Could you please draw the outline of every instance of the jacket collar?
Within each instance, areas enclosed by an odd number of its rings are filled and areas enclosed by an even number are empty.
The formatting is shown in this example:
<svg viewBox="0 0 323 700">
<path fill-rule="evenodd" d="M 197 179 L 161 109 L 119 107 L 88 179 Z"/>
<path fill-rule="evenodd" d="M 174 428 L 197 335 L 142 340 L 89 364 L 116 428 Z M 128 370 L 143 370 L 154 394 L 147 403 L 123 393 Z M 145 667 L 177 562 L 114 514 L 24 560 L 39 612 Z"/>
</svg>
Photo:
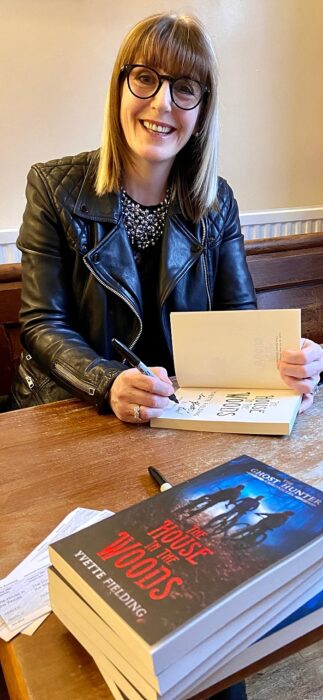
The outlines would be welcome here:
<svg viewBox="0 0 323 700">
<path fill-rule="evenodd" d="M 95 181 L 99 156 L 99 150 L 93 152 L 93 154 L 86 172 L 80 191 L 73 209 L 73 213 L 86 220 L 117 223 L 121 216 L 121 199 L 119 194 L 110 192 L 98 197 L 95 191 Z M 169 213 L 171 217 L 178 216 L 182 219 L 181 212 L 178 202 L 172 202 Z"/>
<path fill-rule="evenodd" d="M 108 193 L 98 197 L 95 191 L 95 180 L 99 155 L 99 151 L 95 151 L 87 169 L 84 180 L 73 210 L 73 213 L 82 218 L 87 220 L 96 221 L 117 223 L 121 215 L 121 205 L 119 196 L 114 193 Z"/>
<path fill-rule="evenodd" d="M 80 192 L 74 208 L 74 213 L 84 219 L 103 223 L 109 222 L 115 225 L 88 253 L 85 257 L 86 264 L 97 279 L 107 288 L 113 291 L 133 308 L 138 317 L 142 317 L 142 310 L 141 289 L 137 269 L 130 244 L 121 218 L 121 198 L 118 194 L 110 193 L 98 198 L 94 186 L 97 163 L 97 154 L 94 154 L 89 166 Z M 197 262 L 203 251 L 204 247 L 201 243 L 201 225 L 188 225 L 181 214 L 177 202 L 171 204 L 162 245 L 159 279 L 159 298 L 160 306 L 164 305 L 165 301 L 181 278 Z"/>
</svg>

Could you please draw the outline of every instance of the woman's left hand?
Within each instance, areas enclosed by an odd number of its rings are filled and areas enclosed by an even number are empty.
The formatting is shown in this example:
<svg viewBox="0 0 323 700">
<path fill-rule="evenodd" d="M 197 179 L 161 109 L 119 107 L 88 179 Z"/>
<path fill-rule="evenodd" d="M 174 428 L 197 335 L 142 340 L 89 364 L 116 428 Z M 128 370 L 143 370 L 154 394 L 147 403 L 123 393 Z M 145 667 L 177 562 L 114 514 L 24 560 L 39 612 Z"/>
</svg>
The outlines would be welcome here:
<svg viewBox="0 0 323 700">
<path fill-rule="evenodd" d="M 281 360 L 279 366 L 281 377 L 288 387 L 297 391 L 303 395 L 302 403 L 299 412 L 300 413 L 304 412 L 313 402 L 313 398 L 320 378 L 320 374 L 323 370 L 323 349 L 316 343 L 308 339 L 302 339 L 302 346 L 300 351 L 290 351 L 286 350 L 282 352 Z"/>
</svg>

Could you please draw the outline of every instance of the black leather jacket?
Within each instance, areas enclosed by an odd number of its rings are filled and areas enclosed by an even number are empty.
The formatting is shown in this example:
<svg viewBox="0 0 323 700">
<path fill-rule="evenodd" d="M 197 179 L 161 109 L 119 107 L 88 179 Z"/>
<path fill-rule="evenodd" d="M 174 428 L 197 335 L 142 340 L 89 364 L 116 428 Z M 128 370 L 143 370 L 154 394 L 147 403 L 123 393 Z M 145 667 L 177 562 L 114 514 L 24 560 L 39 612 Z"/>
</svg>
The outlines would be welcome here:
<svg viewBox="0 0 323 700">
<path fill-rule="evenodd" d="M 124 369 L 111 345 L 111 338 L 116 337 L 132 348 L 142 333 L 142 303 L 140 282 L 130 243 L 122 222 L 119 197 L 115 193 L 99 197 L 93 191 L 98 152 L 92 152 L 35 165 L 29 173 L 26 193 L 27 204 L 17 244 L 22 253 L 22 301 L 21 314 L 23 355 L 13 389 L 14 402 L 20 407 L 53 401 L 76 395 L 96 405 L 99 411 L 107 410 L 107 393 L 116 375 Z M 170 209 L 162 242 L 159 278 L 159 309 L 161 329 L 171 358 L 170 312 L 174 310 L 251 309 L 256 307 L 253 285 L 246 263 L 237 207 L 232 191 L 225 180 L 219 179 L 219 210 L 212 212 L 198 224 L 193 224 L 184 219 L 176 205 Z"/>
</svg>

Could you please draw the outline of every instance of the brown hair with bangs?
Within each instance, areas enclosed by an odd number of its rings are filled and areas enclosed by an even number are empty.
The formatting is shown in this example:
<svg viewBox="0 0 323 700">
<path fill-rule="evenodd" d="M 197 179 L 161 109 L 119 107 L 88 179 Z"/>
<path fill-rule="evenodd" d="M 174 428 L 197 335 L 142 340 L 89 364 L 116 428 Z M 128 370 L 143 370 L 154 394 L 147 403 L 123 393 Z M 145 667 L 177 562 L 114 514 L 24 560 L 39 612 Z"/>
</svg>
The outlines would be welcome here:
<svg viewBox="0 0 323 700">
<path fill-rule="evenodd" d="M 216 206 L 217 184 L 217 66 L 212 42 L 203 25 L 196 17 L 161 13 L 149 17 L 139 22 L 126 36 L 121 46 L 115 62 L 106 102 L 103 130 L 103 135 L 96 184 L 96 191 L 98 195 L 110 192 L 118 192 L 121 184 L 124 164 L 131 164 L 131 154 L 124 136 L 120 120 L 121 88 L 123 78 L 122 69 L 123 65 L 139 62 L 158 68 L 162 67 L 165 72 L 175 76 L 186 75 L 199 80 L 209 88 L 209 92 L 202 102 L 198 119 L 198 134 L 193 135 L 185 146 L 176 156 L 171 175 L 172 198 L 177 199 L 183 215 L 191 221 L 197 221 L 212 208 Z"/>
</svg>

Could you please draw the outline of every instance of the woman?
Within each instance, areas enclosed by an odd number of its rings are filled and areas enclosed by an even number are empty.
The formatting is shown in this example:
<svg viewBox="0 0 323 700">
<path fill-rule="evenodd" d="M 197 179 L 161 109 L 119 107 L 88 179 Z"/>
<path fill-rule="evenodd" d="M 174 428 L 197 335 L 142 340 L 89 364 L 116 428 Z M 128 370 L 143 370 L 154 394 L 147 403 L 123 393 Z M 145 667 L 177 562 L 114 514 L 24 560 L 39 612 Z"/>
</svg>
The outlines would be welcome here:
<svg viewBox="0 0 323 700">
<path fill-rule="evenodd" d="M 100 412 L 111 410 L 124 422 L 147 421 L 165 408 L 173 391 L 168 375 L 174 373 L 170 333 L 169 315 L 172 310 L 249 309 L 256 308 L 255 293 L 246 264 L 236 202 L 229 186 L 216 173 L 217 119 L 217 71 L 211 42 L 201 24 L 193 18 L 162 14 L 142 20 L 125 38 L 115 63 L 106 109 L 102 148 L 99 153 L 87 153 L 33 166 L 28 177 L 27 205 L 18 241 L 22 256 L 23 281 L 21 319 L 24 351 L 13 393 L 15 407 L 57 400 L 76 395 L 96 405 Z M 281 370 L 286 383 L 306 395 L 305 406 L 310 403 L 323 364 L 321 348 L 307 340 L 301 352 L 286 353 Z M 132 347 L 145 363 L 153 366 L 155 378 L 144 376 L 119 362 L 111 342 L 113 336 Z M 217 695 L 219 699 L 241 700 L 246 697 L 243 683 Z"/>
<path fill-rule="evenodd" d="M 251 309 L 256 307 L 255 293 L 245 259 L 236 203 L 229 185 L 216 173 L 217 119 L 217 71 L 211 42 L 203 26 L 194 18 L 160 14 L 140 21 L 125 38 L 115 62 L 106 108 L 102 147 L 99 152 L 83 154 L 33 166 L 28 177 L 26 209 L 18 241 L 22 256 L 23 281 L 21 318 L 24 353 L 13 389 L 13 400 L 16 407 L 57 400 L 75 395 L 95 404 L 100 412 L 111 410 L 124 422 L 146 421 L 164 411 L 173 390 L 169 375 L 174 373 L 170 333 L 169 317 L 171 310 Z M 323 365 L 323 352 L 318 345 L 306 340 L 300 352 L 286 352 L 281 363 L 281 372 L 286 384 L 304 394 L 303 409 L 310 405 Z M 155 378 L 142 375 L 135 369 L 125 369 L 111 343 L 113 336 L 132 348 L 146 364 L 153 366 Z"/>
</svg>

